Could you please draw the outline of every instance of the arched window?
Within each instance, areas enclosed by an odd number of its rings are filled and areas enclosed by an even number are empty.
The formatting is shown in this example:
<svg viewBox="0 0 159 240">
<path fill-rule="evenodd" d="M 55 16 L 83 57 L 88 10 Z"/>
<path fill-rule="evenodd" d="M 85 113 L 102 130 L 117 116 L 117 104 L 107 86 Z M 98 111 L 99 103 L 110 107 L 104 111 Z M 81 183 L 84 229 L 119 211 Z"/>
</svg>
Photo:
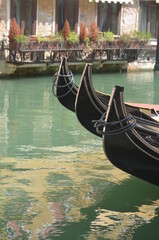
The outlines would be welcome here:
<svg viewBox="0 0 159 240">
<path fill-rule="evenodd" d="M 21 32 L 26 35 L 32 35 L 36 33 L 36 18 L 37 4 L 37 0 L 11 0 L 11 8 L 10 6 L 11 12 L 11 19 L 15 18 L 17 22 L 21 29 Z"/>
</svg>

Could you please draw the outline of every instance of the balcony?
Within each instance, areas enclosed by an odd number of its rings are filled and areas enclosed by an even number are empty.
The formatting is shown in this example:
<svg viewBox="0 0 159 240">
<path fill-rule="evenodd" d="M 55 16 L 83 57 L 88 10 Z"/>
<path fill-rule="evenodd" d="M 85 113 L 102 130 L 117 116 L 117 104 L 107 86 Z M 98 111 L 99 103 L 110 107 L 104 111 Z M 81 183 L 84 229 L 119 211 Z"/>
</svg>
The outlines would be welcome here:
<svg viewBox="0 0 159 240">
<path fill-rule="evenodd" d="M 1 52 L 5 50 L 5 59 L 7 63 L 12 63 L 17 65 L 32 64 L 43 64 L 41 63 L 51 64 L 60 62 L 60 61 L 63 56 L 67 57 L 68 61 L 76 63 L 79 62 L 95 62 L 93 61 L 100 62 L 116 62 L 125 61 L 130 62 L 138 60 L 139 56 L 145 55 L 148 59 L 151 55 L 154 57 L 156 52 L 156 48 L 149 45 L 128 45 L 130 46 L 116 44 L 115 42 L 110 44 L 104 44 L 99 42 L 91 45 L 81 44 L 72 45 L 43 42 L 39 43 L 35 42 L 30 42 L 27 46 L 24 44 L 17 44 L 13 49 L 8 45 L 1 42 L 0 49 L 1 47 Z"/>
</svg>

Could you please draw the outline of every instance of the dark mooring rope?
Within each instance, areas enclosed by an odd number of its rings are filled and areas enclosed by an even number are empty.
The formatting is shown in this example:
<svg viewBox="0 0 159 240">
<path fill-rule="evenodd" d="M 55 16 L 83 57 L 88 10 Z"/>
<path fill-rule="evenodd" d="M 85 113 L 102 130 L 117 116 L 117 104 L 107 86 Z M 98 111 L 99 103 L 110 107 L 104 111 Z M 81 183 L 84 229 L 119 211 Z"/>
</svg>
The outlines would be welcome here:
<svg viewBox="0 0 159 240">
<path fill-rule="evenodd" d="M 98 134 L 103 135 L 118 135 L 129 131 L 135 127 L 136 125 L 136 121 L 130 114 L 124 118 L 120 120 L 116 121 L 109 122 L 105 122 L 106 112 L 105 112 L 99 120 L 93 120 L 94 123 L 95 121 L 94 127 L 95 127 Z M 118 129 L 112 130 L 107 130 L 106 126 L 118 126 L 120 127 Z M 125 121 L 129 121 L 129 122 L 126 126 L 119 126 L 122 123 L 127 122 Z M 106 128 L 106 131 L 103 129 Z"/>
<path fill-rule="evenodd" d="M 72 91 L 75 94 L 73 90 L 74 84 L 74 78 L 72 73 L 69 69 L 68 74 L 64 75 L 65 74 L 59 74 L 57 71 L 53 76 L 53 82 L 52 91 L 54 96 L 60 98 L 64 97 L 65 96 L 70 92 Z M 61 95 L 57 95 L 56 91 L 57 93 L 57 88 L 66 88 L 67 86 L 68 90 L 68 91 Z M 60 77 L 64 78 L 65 83 L 65 84 L 60 86 L 60 85 L 57 84 L 58 78 Z M 65 78 L 69 78 L 69 80 L 68 82 Z"/>
</svg>

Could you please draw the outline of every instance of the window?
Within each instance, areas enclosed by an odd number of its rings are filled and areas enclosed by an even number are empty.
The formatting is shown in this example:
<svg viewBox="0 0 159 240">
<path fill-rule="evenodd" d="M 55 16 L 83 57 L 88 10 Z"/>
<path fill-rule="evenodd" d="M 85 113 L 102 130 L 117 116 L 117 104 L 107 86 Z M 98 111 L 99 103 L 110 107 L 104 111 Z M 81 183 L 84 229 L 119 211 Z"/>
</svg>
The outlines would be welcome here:
<svg viewBox="0 0 159 240">
<path fill-rule="evenodd" d="M 13 19 L 15 17 L 16 20 L 21 29 L 21 32 L 26 35 L 28 35 L 35 34 L 36 30 L 36 14 L 37 4 L 37 0 L 11 0 L 11 19 Z"/>
<path fill-rule="evenodd" d="M 150 32 L 152 37 L 155 38 L 157 38 L 157 29 L 159 17 L 159 8 L 158 4 L 147 2 L 140 1 L 140 31 L 142 31 L 144 33 Z"/>
<path fill-rule="evenodd" d="M 98 26 L 100 30 L 100 31 L 104 32 L 105 31 L 111 31 L 115 34 L 119 34 L 120 32 L 120 20 L 121 4 L 117 3 L 118 4 L 113 3 L 109 3 L 105 2 L 106 3 L 99 2 L 98 7 Z"/>
<path fill-rule="evenodd" d="M 62 30 L 63 27 L 66 20 L 68 20 L 70 27 L 70 29 L 75 31 L 77 32 L 78 17 L 79 1 L 80 0 L 56 0 L 56 31 L 58 31 Z"/>
</svg>

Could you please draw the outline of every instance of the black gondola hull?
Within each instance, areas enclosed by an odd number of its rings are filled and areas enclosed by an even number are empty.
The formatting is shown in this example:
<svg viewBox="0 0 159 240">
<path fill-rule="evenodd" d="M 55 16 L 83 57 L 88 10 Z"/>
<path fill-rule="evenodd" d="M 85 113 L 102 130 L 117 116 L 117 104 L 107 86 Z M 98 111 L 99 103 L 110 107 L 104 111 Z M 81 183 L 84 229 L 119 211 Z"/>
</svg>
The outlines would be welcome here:
<svg viewBox="0 0 159 240">
<path fill-rule="evenodd" d="M 103 136 L 103 145 L 104 151 L 107 157 L 112 163 L 114 165 L 120 169 L 130 174 L 146 181 L 155 185 L 159 185 L 159 148 L 152 145 L 140 134 L 133 128 L 127 132 L 127 131 L 120 134 L 108 134 L 115 130 L 116 131 L 121 129 L 131 122 L 127 121 L 121 124 L 118 127 L 109 123 L 123 119 L 128 116 L 127 114 L 122 95 L 123 94 L 121 88 L 116 87 L 115 91 L 109 104 L 110 106 L 107 113 L 106 118 L 106 122 L 108 123 L 104 129 L 105 134 Z"/>
<path fill-rule="evenodd" d="M 101 102 L 102 95 L 100 92 L 97 94 L 93 87 L 92 80 L 92 64 L 88 64 L 85 66 L 76 97 L 75 108 L 76 115 L 78 119 L 82 126 L 92 133 L 102 138 L 102 133 L 101 135 L 100 131 L 96 131 L 94 125 L 94 121 L 95 121 L 101 118 L 103 114 L 107 111 L 108 105 L 110 98 L 109 94 L 104 97 Z M 127 111 L 131 113 L 137 120 L 138 124 L 137 128 L 140 128 L 139 131 L 141 131 L 144 135 L 145 127 L 141 128 L 141 126 L 148 125 L 149 125 L 149 128 L 153 126 L 154 125 L 159 127 L 159 124 L 154 120 L 150 117 L 144 113 L 138 108 L 126 105 L 126 107 Z"/>
</svg>

